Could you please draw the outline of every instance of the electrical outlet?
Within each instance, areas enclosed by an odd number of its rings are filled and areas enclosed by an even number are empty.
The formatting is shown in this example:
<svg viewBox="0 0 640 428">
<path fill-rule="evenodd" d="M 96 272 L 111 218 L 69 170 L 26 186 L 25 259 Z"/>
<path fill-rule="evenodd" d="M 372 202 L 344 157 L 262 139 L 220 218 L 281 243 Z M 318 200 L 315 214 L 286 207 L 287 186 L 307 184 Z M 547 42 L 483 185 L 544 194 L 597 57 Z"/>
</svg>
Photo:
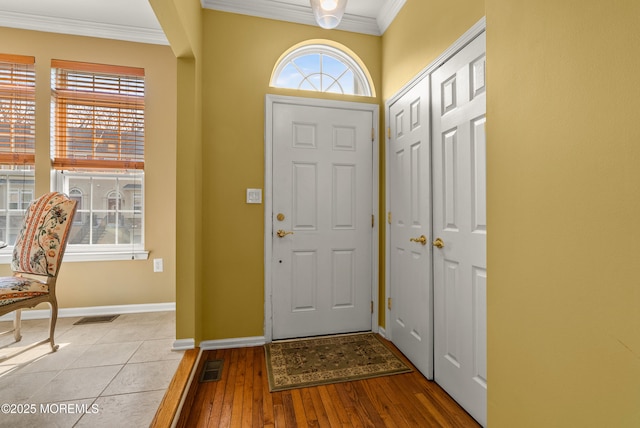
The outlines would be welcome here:
<svg viewBox="0 0 640 428">
<path fill-rule="evenodd" d="M 153 266 L 154 272 L 163 272 L 163 259 L 161 258 L 156 258 L 158 259 L 153 259 Z"/>
</svg>

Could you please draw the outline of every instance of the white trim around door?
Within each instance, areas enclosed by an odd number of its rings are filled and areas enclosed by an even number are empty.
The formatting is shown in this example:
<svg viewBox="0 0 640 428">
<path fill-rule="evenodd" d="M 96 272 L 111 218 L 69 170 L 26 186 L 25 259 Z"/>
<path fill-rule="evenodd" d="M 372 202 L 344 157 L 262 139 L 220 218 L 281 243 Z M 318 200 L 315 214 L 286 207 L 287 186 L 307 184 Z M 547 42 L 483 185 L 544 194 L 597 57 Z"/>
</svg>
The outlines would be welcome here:
<svg viewBox="0 0 640 428">
<path fill-rule="evenodd" d="M 486 19 L 484 16 L 439 56 L 399 90 L 395 95 L 385 102 L 385 121 L 384 130 L 389 129 L 390 125 L 389 119 L 391 106 L 406 94 L 419 83 L 424 79 L 429 79 L 431 74 L 439 67 L 482 33 L 486 31 Z M 385 235 L 387 239 L 385 247 L 385 302 L 389 302 L 391 281 L 390 274 L 390 246 L 389 240 L 391 224 L 385 220 Z M 385 162 L 385 193 L 386 197 L 385 204 L 385 214 L 390 212 L 389 161 L 389 152 L 388 139 L 385 139 L 385 150 L 387 162 Z M 387 325 L 391 317 L 391 312 L 388 304 L 385 304 L 385 318 Z M 391 329 L 387 327 L 385 331 L 388 339 L 393 340 Z"/>
<path fill-rule="evenodd" d="M 273 290 L 272 276 L 273 240 L 273 153 L 273 105 L 279 104 L 360 110 L 371 112 L 373 119 L 372 140 L 372 204 L 371 211 L 374 215 L 372 232 L 371 294 L 373 309 L 371 316 L 371 331 L 378 332 L 378 301 L 379 279 L 378 270 L 379 240 L 379 230 L 381 219 L 379 215 L 379 108 L 377 104 L 360 103 L 308 98 L 273 95 L 267 93 L 265 103 L 265 154 L 264 225 L 265 232 L 264 239 L 265 302 L 264 311 L 264 338 L 266 342 L 271 342 L 273 337 L 273 307 L 271 298 Z"/>
</svg>

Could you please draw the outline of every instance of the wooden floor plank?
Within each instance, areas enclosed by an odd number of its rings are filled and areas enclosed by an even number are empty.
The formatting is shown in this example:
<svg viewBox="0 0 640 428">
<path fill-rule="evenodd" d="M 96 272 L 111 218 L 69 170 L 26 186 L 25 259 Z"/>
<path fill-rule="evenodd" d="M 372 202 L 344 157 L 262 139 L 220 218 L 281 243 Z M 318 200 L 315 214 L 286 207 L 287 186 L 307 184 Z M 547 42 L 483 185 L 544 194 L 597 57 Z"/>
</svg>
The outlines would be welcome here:
<svg viewBox="0 0 640 428">
<path fill-rule="evenodd" d="M 286 427 L 285 406 L 283 400 L 283 395 L 281 392 L 272 394 L 273 404 L 274 426 L 280 428 Z"/>
<path fill-rule="evenodd" d="M 185 427 L 190 427 L 199 420 L 205 421 L 203 426 L 206 426 L 208 420 L 213 410 L 212 405 L 215 396 L 216 384 L 208 383 L 199 383 L 202 370 L 208 358 L 208 352 L 206 352 L 201 356 L 201 360 L 199 367 L 200 372 L 197 373 L 193 381 L 196 382 L 197 388 L 196 394 L 192 408 L 192 414 L 190 414 Z"/>
<path fill-rule="evenodd" d="M 342 424 L 330 396 L 328 394 L 326 387 L 322 386 L 321 387 L 309 388 L 314 404 L 315 408 L 319 410 L 321 406 L 324 410 L 324 413 L 331 428 L 337 428 L 342 426 Z"/>
<path fill-rule="evenodd" d="M 371 398 L 372 403 L 379 413 L 384 422 L 386 427 L 393 428 L 401 426 L 402 417 L 395 407 L 383 388 L 380 387 L 379 379 L 371 379 L 370 381 L 362 382 L 364 389 Z"/>
<path fill-rule="evenodd" d="M 336 389 L 337 384 L 331 384 L 319 387 L 322 395 L 325 402 L 331 402 L 337 414 L 340 426 L 347 426 L 351 423 L 349 414 L 347 412 L 344 404 L 339 398 L 337 387 Z"/>
<path fill-rule="evenodd" d="M 411 423 L 416 423 L 420 426 L 429 426 L 438 427 L 436 418 L 425 410 L 424 406 L 415 399 L 415 385 L 411 381 L 412 377 L 401 377 L 390 376 L 381 380 L 386 383 L 386 389 L 396 391 L 397 395 L 400 400 L 399 405 L 401 410 L 405 410 L 405 417 L 413 419 Z"/>
<path fill-rule="evenodd" d="M 275 393 L 282 395 L 283 410 L 285 421 L 285 427 L 297 427 L 296 417 L 294 405 L 291 391 L 281 391 Z"/>
<path fill-rule="evenodd" d="M 265 363 L 265 355 L 262 347 L 254 347 L 211 351 L 205 351 L 200 359 L 224 358 L 222 375 L 220 381 L 198 384 L 190 407 L 184 407 L 179 421 L 187 421 L 181 426 L 196 427 L 254 427 L 258 428 L 309 427 L 333 428 L 344 427 L 478 427 L 479 425 L 436 384 L 424 378 L 418 371 L 364 380 L 275 392 L 270 392 Z"/>
<path fill-rule="evenodd" d="M 259 357 L 262 370 L 262 404 L 263 402 L 262 413 L 263 423 L 264 427 L 271 428 L 275 426 L 274 405 L 273 400 L 273 396 L 270 392 L 267 372 L 265 362 L 265 354 L 263 349 L 260 353 L 256 353 L 256 363 Z"/>
<path fill-rule="evenodd" d="M 253 359 L 249 360 L 247 357 L 247 348 L 241 348 L 238 355 L 237 371 L 236 372 L 233 397 L 239 397 L 240 399 L 232 398 L 231 405 L 231 416 L 230 427 L 235 428 L 241 428 L 242 426 L 243 409 L 247 404 L 252 404 L 250 399 L 248 403 L 244 400 L 244 387 L 248 365 L 253 363 Z"/>
<path fill-rule="evenodd" d="M 343 402 L 349 402 L 349 408 L 354 410 L 363 426 L 384 426 L 384 422 L 378 412 L 374 408 L 366 394 L 363 388 L 359 386 L 361 382 L 348 382 L 340 384 L 339 390 L 342 394 Z"/>
<path fill-rule="evenodd" d="M 262 359 L 260 354 L 262 350 L 257 347 L 253 349 L 253 365 L 254 369 L 253 374 L 253 381 L 251 390 L 252 394 L 252 412 L 251 425 L 247 421 L 248 426 L 252 426 L 256 428 L 261 428 L 267 426 L 264 416 L 264 393 L 263 374 L 265 369 L 264 366 L 264 359 Z"/>
<path fill-rule="evenodd" d="M 386 425 L 382 415 L 376 408 L 372 401 L 371 397 L 367 393 L 367 389 L 362 385 L 366 382 L 360 381 L 351 383 L 354 387 L 353 391 L 357 400 L 356 408 L 362 410 L 362 415 L 366 415 L 366 425 L 380 426 L 381 427 Z"/>
<path fill-rule="evenodd" d="M 236 373 L 239 371 L 239 365 L 244 363 L 244 361 L 239 361 L 239 350 L 232 350 L 230 359 L 225 361 L 225 371 L 228 373 L 224 383 L 224 390 L 223 391 L 217 391 L 218 394 L 222 392 L 222 406 L 219 413 L 213 413 L 211 416 L 211 426 L 216 426 L 213 422 L 218 420 L 217 426 L 221 427 L 229 427 L 231 423 L 231 418 L 232 414 L 235 388 Z"/>
<path fill-rule="evenodd" d="M 366 416 L 365 418 L 363 418 L 360 411 L 357 407 L 358 404 L 357 399 L 351 392 L 352 388 L 352 382 L 340 383 L 333 385 L 338 394 L 338 396 L 341 401 L 345 411 L 348 415 L 350 426 L 357 428 L 371 425 L 367 424 Z"/>
<path fill-rule="evenodd" d="M 438 411 L 438 414 L 445 418 L 447 427 L 462 427 L 479 426 L 471 416 L 467 413 L 438 385 L 434 382 L 429 382 L 423 377 L 413 377 L 406 380 L 407 390 L 409 390 L 414 394 L 412 398 L 418 393 L 424 393 L 431 401 L 431 402 Z M 418 403 L 412 401 L 418 408 Z M 424 413 L 421 408 L 421 413 Z"/>
<path fill-rule="evenodd" d="M 154 428 L 170 426 L 177 414 L 181 399 L 187 392 L 187 388 L 189 384 L 189 379 L 193 371 L 199 354 L 199 349 L 191 349 L 184 352 L 178 367 L 164 396 L 152 422 L 149 428 Z M 191 402 L 189 402 L 188 406 L 191 406 Z"/>
<path fill-rule="evenodd" d="M 309 426 L 307 416 L 302 398 L 301 389 L 296 389 L 291 391 L 291 395 L 293 406 L 294 413 L 295 417 L 295 423 L 301 426 Z"/>
<path fill-rule="evenodd" d="M 303 408 L 305 409 L 307 421 L 309 427 L 329 426 L 328 420 L 321 422 L 320 419 L 326 418 L 323 413 L 323 407 L 318 411 L 315 406 L 309 388 L 305 388 L 300 390 L 303 402 Z"/>
<path fill-rule="evenodd" d="M 434 404 L 431 400 L 427 399 L 426 395 L 423 392 L 415 394 L 418 400 L 434 418 L 441 427 L 445 427 L 451 425 L 442 414 L 440 410 Z"/>
<path fill-rule="evenodd" d="M 245 378 L 242 388 L 243 398 L 241 421 L 241 427 L 248 427 L 252 426 L 253 412 L 253 393 L 254 367 L 253 348 L 247 349 L 246 357 Z"/>
</svg>

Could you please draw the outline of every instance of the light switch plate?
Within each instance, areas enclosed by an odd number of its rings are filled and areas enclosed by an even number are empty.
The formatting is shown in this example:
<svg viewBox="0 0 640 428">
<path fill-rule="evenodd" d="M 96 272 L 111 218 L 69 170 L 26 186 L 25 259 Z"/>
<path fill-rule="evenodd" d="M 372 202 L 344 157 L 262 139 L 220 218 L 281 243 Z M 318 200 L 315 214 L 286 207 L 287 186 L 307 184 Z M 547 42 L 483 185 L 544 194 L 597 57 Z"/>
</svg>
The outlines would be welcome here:
<svg viewBox="0 0 640 428">
<path fill-rule="evenodd" d="M 246 198 L 246 203 L 251 204 L 261 204 L 262 202 L 262 189 L 247 189 Z"/>
</svg>

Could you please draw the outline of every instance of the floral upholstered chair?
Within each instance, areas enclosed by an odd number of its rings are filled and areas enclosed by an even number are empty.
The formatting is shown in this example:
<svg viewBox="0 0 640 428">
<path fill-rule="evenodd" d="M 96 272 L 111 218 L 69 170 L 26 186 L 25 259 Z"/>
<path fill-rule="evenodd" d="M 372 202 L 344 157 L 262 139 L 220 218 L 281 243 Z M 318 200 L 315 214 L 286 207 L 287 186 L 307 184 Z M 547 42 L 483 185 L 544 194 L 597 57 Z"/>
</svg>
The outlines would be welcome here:
<svg viewBox="0 0 640 428">
<path fill-rule="evenodd" d="M 67 242 L 67 238 L 76 208 L 76 202 L 62 193 L 50 192 L 35 200 L 29 205 L 14 247 L 11 268 L 14 273 L 11 277 L 0 277 L 0 316 L 15 311 L 14 328 L 2 334 L 13 332 L 16 342 L 21 340 L 20 327 L 21 309 L 30 308 L 46 301 L 52 307 L 49 328 L 49 337 L 31 346 L 49 342 L 53 351 L 57 350 L 54 340 L 54 333 L 58 312 L 55 290 L 56 281 Z"/>
</svg>

